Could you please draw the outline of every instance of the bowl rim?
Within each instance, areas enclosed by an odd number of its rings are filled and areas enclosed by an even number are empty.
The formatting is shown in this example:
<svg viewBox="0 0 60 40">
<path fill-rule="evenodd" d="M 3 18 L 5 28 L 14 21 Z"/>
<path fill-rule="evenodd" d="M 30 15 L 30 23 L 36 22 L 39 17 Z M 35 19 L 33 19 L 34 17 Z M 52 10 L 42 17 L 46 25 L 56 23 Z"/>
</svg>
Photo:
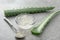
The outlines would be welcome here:
<svg viewBox="0 0 60 40">
<path fill-rule="evenodd" d="M 20 16 L 21 17 L 22 15 L 30 15 L 31 17 L 33 17 L 33 23 L 31 25 L 34 25 L 36 21 L 34 15 L 33 14 L 29 14 L 29 13 L 22 13 L 22 14 L 20 14 L 15 17 L 15 22 L 16 22 L 16 24 L 18 24 L 19 25 L 19 23 L 17 22 L 18 19 L 17 19 Z M 20 16 L 21 15 L 21 16 Z"/>
</svg>

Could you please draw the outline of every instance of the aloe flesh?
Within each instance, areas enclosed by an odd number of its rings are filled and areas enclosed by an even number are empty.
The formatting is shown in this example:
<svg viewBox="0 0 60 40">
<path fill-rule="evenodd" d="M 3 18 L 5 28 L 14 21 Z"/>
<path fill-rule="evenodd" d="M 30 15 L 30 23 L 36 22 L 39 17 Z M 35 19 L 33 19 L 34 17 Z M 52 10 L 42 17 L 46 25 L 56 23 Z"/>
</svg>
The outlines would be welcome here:
<svg viewBox="0 0 60 40">
<path fill-rule="evenodd" d="M 47 24 L 50 20 L 51 19 L 58 13 L 60 12 L 60 11 L 59 11 L 52 13 L 46 17 L 42 23 L 36 27 L 35 27 L 31 30 L 32 34 L 36 35 L 40 35 L 43 31 L 43 30 Z"/>
<path fill-rule="evenodd" d="M 10 17 L 15 16 L 22 13 L 31 13 L 31 14 L 35 13 L 39 13 L 48 11 L 54 9 L 56 7 L 37 7 L 33 8 L 29 8 L 19 9 L 7 10 L 4 11 L 6 17 Z"/>
</svg>

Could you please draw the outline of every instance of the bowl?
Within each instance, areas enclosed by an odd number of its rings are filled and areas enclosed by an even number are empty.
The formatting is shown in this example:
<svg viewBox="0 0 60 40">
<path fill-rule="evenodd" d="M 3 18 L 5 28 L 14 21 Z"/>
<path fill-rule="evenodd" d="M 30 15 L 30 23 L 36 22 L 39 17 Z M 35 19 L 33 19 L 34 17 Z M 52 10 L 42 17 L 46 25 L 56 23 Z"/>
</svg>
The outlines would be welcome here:
<svg viewBox="0 0 60 40">
<path fill-rule="evenodd" d="M 33 28 L 33 26 L 35 23 L 35 18 L 33 14 L 26 13 L 22 13 L 18 15 L 17 15 L 15 19 L 15 21 L 19 27 L 19 28 L 26 29 L 30 29 L 32 26 Z"/>
</svg>

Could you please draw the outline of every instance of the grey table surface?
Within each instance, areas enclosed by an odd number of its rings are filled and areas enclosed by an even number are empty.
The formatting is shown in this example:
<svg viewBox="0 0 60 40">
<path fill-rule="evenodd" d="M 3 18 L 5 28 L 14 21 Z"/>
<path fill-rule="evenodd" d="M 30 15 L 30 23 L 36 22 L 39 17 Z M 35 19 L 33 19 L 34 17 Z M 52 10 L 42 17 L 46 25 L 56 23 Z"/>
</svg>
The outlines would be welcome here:
<svg viewBox="0 0 60 40">
<path fill-rule="evenodd" d="M 4 12 L 2 12 L 6 9 L 15 9 L 13 8 L 17 9 L 15 8 L 21 8 L 34 7 L 41 7 L 46 6 L 44 7 L 49 6 L 55 6 L 55 9 L 51 11 L 46 13 L 42 13 L 34 14 L 34 16 L 37 21 L 37 23 L 42 21 L 44 17 L 45 17 L 49 14 L 55 11 L 60 10 L 60 0 L 0 0 L 0 40 L 18 40 L 16 39 L 15 38 L 15 34 L 10 28 L 8 24 L 3 20 L 4 16 Z M 60 15 L 58 15 L 54 18 L 53 18 L 45 29 L 43 33 L 41 34 L 43 35 L 37 36 L 32 35 L 30 31 L 25 31 L 26 37 L 24 40 L 60 40 Z M 8 18 L 13 24 L 14 25 L 17 27 L 16 23 L 15 22 L 15 17 L 10 17 L 12 18 Z M 21 40 L 20 38 L 19 40 Z"/>
</svg>

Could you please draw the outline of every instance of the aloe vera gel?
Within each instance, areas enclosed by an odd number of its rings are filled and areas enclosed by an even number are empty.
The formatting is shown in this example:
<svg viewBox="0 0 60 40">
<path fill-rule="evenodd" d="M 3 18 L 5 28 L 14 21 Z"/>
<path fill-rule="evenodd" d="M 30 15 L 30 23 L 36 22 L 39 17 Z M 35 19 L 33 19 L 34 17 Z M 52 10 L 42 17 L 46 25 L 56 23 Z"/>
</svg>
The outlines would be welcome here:
<svg viewBox="0 0 60 40">
<path fill-rule="evenodd" d="M 32 25 L 34 22 L 34 17 L 32 15 L 28 14 L 21 14 L 16 17 L 16 21 L 20 28 L 24 29 L 28 29 L 32 27 L 34 25 Z"/>
</svg>

